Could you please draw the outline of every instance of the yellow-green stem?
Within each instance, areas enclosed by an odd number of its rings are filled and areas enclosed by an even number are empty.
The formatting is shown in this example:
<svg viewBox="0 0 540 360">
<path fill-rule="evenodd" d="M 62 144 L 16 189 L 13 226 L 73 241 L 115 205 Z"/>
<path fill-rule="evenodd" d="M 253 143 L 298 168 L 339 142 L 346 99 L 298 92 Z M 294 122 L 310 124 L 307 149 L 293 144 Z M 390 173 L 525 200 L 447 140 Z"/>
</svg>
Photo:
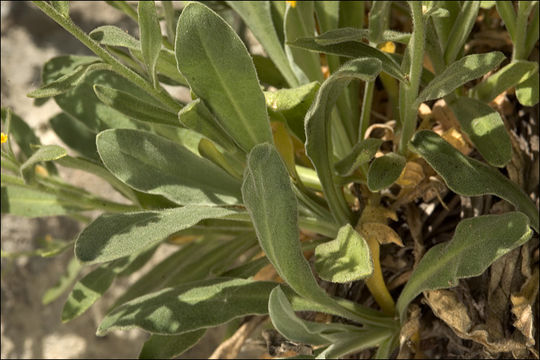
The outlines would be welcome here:
<svg viewBox="0 0 540 360">
<path fill-rule="evenodd" d="M 366 240 L 370 249 L 373 265 L 373 275 L 365 280 L 365 281 L 368 288 L 383 312 L 388 315 L 393 315 L 395 312 L 395 304 L 393 299 L 389 292 L 382 275 L 379 256 L 380 256 L 380 246 L 377 240 L 371 237 L 366 238 Z"/>
</svg>

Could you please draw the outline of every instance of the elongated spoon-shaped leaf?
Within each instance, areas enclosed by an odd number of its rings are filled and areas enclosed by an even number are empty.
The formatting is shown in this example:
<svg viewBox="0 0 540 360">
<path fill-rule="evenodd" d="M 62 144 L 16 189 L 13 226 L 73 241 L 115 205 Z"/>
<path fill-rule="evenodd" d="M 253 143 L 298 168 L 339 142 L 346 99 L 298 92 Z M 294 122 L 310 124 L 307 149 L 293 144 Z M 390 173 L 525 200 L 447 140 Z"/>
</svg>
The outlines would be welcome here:
<svg viewBox="0 0 540 360">
<path fill-rule="evenodd" d="M 406 158 L 396 153 L 388 153 L 381 157 L 374 159 L 369 168 L 367 176 L 367 184 L 369 189 L 374 192 L 388 187 L 394 183 L 399 177 L 406 163 Z"/>
<path fill-rule="evenodd" d="M 499 113 L 487 104 L 478 100 L 466 97 L 459 97 L 456 101 L 449 104 L 459 122 L 463 131 L 467 134 L 479 152 L 490 165 L 499 167 L 503 167 L 511 160 L 512 154 L 512 147 L 509 135 L 505 128 L 504 123 Z"/>
<path fill-rule="evenodd" d="M 188 283 L 137 298 L 118 307 L 105 316 L 97 331 L 99 337 L 116 328 L 127 328 L 138 327 L 154 334 L 173 335 L 220 325 L 238 317 L 257 314 L 266 314 L 268 310 L 267 306 L 269 294 L 277 283 L 271 282 L 259 282 L 242 279 L 227 279 L 219 278 Z"/>
<path fill-rule="evenodd" d="M 417 295 L 426 290 L 431 290 L 447 288 L 457 286 L 459 279 L 477 276 L 481 274 L 497 259 L 513 249 L 523 244 L 531 238 L 532 232 L 528 225 L 528 218 L 520 212 L 512 212 L 499 215 L 488 215 L 462 220 L 458 225 L 451 241 L 433 246 L 423 257 L 414 271 L 398 299 L 397 306 L 402 322 L 405 320 L 408 305 Z"/>
<path fill-rule="evenodd" d="M 259 84 L 253 63 L 245 46 L 233 29 L 220 17 L 206 6 L 200 3 L 191 2 L 183 10 L 178 22 L 175 50 L 179 70 L 184 76 L 195 94 L 204 100 L 206 104 L 218 119 L 223 127 L 245 151 L 249 151 L 255 144 L 273 141 L 269 123 L 264 96 Z"/>
<path fill-rule="evenodd" d="M 153 82 L 155 87 L 157 87 L 156 63 L 160 53 L 162 37 L 154 0 L 148 1 L 139 1 L 138 6 L 138 22 L 140 27 L 141 49 L 144 60 L 150 76 Z"/>
<path fill-rule="evenodd" d="M 530 78 L 522 82 L 516 86 L 516 96 L 521 104 L 525 106 L 532 106 L 536 105 L 539 101 L 539 76 L 538 72 L 533 74 Z"/>
<path fill-rule="evenodd" d="M 482 76 L 500 64 L 506 57 L 500 52 L 496 51 L 491 53 L 468 55 L 453 63 L 440 74 L 435 77 L 422 91 L 419 95 L 416 101 L 416 105 L 426 101 L 440 98 L 446 96 L 454 90 L 468 82 Z"/>
<path fill-rule="evenodd" d="M 244 202 L 253 222 L 259 242 L 267 257 L 279 274 L 296 293 L 303 297 L 345 317 L 362 322 L 381 324 L 382 319 L 377 313 L 370 309 L 358 308 L 351 312 L 350 307 L 346 309 L 319 287 L 307 261 L 302 254 L 299 237 L 297 201 L 286 169 L 275 147 L 269 144 L 260 144 L 253 148 L 249 155 L 242 188 Z"/>
<path fill-rule="evenodd" d="M 412 149 L 425 159 L 444 180 L 450 189 L 461 195 L 468 196 L 477 196 L 489 194 L 495 195 L 509 202 L 529 217 L 532 226 L 538 233 L 539 229 L 539 216 L 536 207 L 526 194 L 512 182 L 495 169 L 477 160 L 465 156 L 433 131 L 424 130 L 415 134 L 410 143 Z"/>
<path fill-rule="evenodd" d="M 239 14 L 261 44 L 270 58 L 274 63 L 286 80 L 290 87 L 295 87 L 299 85 L 298 79 L 296 77 L 289 64 L 287 57 L 276 32 L 272 19 L 270 1 L 227 1 L 227 4 Z"/>
<path fill-rule="evenodd" d="M 320 277 L 327 281 L 342 283 L 350 282 L 362 279 L 371 275 L 373 271 L 373 266 L 368 246 L 364 238 L 348 223 L 340 229 L 337 236 L 334 240 L 318 245 L 315 250 L 315 267 Z"/>
<path fill-rule="evenodd" d="M 111 261 L 140 251 L 164 240 L 170 235 L 194 225 L 203 219 L 218 218 L 235 213 L 234 211 L 216 207 L 189 206 L 158 211 L 146 211 L 112 215 L 106 214 L 100 216 L 81 232 L 76 241 L 75 254 L 80 261 L 90 264 Z"/>
<path fill-rule="evenodd" d="M 236 204 L 240 196 L 240 182 L 209 161 L 197 156 L 182 146 L 157 135 L 144 131 L 125 129 L 112 129 L 100 133 L 97 137 L 97 143 L 98 151 L 106 168 L 119 179 L 130 186 L 140 191 L 152 194 L 161 195 L 179 204 L 202 204 L 206 205 L 225 204 Z"/>
<path fill-rule="evenodd" d="M 337 223 L 343 225 L 348 222 L 350 211 L 344 197 L 341 189 L 334 180 L 333 148 L 331 140 L 330 117 L 331 111 L 341 92 L 354 79 L 369 81 L 374 80 L 381 70 L 381 62 L 374 58 L 362 58 L 353 60 L 345 64 L 335 73 L 323 83 L 312 106 L 305 117 L 306 143 L 306 152 L 314 165 L 323 188 L 324 193 Z"/>
</svg>

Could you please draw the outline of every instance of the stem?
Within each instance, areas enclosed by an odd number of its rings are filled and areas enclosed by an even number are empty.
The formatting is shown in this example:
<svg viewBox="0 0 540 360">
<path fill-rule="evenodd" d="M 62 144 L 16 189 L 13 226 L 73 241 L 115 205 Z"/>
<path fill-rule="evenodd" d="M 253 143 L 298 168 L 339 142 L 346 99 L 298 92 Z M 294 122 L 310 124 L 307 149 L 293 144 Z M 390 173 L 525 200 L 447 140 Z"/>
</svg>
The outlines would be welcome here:
<svg viewBox="0 0 540 360">
<path fill-rule="evenodd" d="M 373 94 L 375 85 L 375 81 L 369 81 L 365 83 L 363 98 L 361 114 L 360 118 L 359 135 L 358 141 L 360 142 L 363 141 L 365 133 L 370 124 L 371 111 L 372 105 Z"/>
<path fill-rule="evenodd" d="M 417 110 L 413 105 L 418 94 L 419 87 L 423 68 L 424 44 L 425 34 L 421 2 L 410 1 L 409 4 L 411 8 L 414 28 L 411 40 L 411 61 L 409 75 L 410 85 L 405 87 L 405 106 L 404 117 L 402 123 L 403 127 L 399 147 L 399 152 L 403 155 L 407 155 L 409 141 L 412 137 L 416 126 Z"/>
<path fill-rule="evenodd" d="M 49 4 L 43 1 L 32 1 L 36 6 L 47 15 L 75 37 L 97 55 L 105 62 L 111 65 L 113 70 L 133 83 L 164 104 L 171 110 L 176 113 L 183 107 L 175 100 L 162 88 L 154 88 L 152 84 L 129 68 L 124 65 L 96 42 L 91 38 L 68 17 L 64 17 Z"/>
<path fill-rule="evenodd" d="M 373 274 L 364 281 L 368 287 L 368 288 L 383 312 L 388 315 L 393 315 L 395 312 L 395 303 L 386 286 L 382 273 L 380 262 L 380 246 L 377 240 L 372 237 L 365 237 L 367 243 L 370 249 L 373 265 Z"/>
</svg>

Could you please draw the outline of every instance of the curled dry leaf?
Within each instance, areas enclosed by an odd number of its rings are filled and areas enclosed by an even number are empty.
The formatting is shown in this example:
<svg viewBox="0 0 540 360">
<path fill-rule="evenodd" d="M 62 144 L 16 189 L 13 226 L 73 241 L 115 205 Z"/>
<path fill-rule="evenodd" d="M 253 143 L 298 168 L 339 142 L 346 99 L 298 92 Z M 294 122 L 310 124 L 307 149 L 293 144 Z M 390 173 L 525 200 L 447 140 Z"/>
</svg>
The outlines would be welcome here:
<svg viewBox="0 0 540 360">
<path fill-rule="evenodd" d="M 535 346 L 534 331 L 534 318 L 532 308 L 537 296 L 539 289 L 539 271 L 536 267 L 533 275 L 527 280 L 519 292 L 515 294 L 512 294 L 510 298 L 512 303 L 512 312 L 516 318 L 513 326 L 521 332 L 525 337 L 527 346 Z"/>
</svg>

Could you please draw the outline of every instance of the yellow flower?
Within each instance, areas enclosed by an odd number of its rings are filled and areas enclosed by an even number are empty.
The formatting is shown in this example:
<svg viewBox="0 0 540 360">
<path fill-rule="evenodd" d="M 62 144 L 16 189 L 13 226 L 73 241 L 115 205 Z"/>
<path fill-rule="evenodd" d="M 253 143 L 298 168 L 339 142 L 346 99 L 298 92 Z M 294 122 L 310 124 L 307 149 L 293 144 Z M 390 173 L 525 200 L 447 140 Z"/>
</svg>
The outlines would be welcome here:
<svg viewBox="0 0 540 360">
<path fill-rule="evenodd" d="M 7 141 L 8 137 L 7 135 L 2 132 L 1 135 L 1 143 L 5 143 Z"/>
<path fill-rule="evenodd" d="M 394 53 L 396 48 L 395 44 L 393 42 L 389 41 L 379 45 L 379 49 L 384 52 L 390 53 Z"/>
<path fill-rule="evenodd" d="M 286 3 L 288 3 L 291 7 L 295 8 L 296 6 L 297 1 L 286 1 Z"/>
</svg>

